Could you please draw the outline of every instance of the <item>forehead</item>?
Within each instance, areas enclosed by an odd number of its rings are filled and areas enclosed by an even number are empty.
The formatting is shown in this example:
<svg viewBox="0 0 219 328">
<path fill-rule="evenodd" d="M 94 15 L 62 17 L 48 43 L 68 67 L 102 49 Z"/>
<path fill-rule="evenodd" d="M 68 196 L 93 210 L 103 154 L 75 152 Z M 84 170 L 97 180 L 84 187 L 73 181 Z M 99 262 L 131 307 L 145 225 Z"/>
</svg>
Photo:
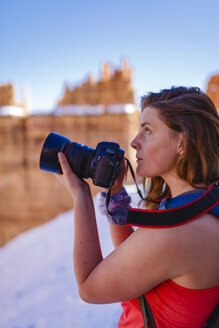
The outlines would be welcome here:
<svg viewBox="0 0 219 328">
<path fill-rule="evenodd" d="M 163 124 L 165 123 L 159 118 L 159 117 L 157 113 L 156 109 L 152 108 L 154 107 L 146 107 L 141 114 L 140 121 L 140 126 L 145 123 L 148 123 L 152 125 Z"/>
<path fill-rule="evenodd" d="M 179 132 L 176 131 L 172 129 L 160 118 L 158 114 L 158 110 L 156 110 L 156 108 L 148 106 L 148 107 L 145 108 L 141 114 L 141 115 L 139 123 L 140 125 L 140 129 L 143 128 L 144 125 L 149 125 L 155 132 L 158 131 L 163 134 L 166 133 L 171 137 L 173 137 L 175 138 Z"/>
</svg>

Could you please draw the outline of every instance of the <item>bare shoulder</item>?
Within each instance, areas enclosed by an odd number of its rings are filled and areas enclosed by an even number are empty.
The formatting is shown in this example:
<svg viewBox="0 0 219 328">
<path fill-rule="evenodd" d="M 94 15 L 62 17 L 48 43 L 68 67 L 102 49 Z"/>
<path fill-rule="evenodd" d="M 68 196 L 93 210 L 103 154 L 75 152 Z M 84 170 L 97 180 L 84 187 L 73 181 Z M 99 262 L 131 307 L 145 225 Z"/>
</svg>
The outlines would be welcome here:
<svg viewBox="0 0 219 328">
<path fill-rule="evenodd" d="M 141 260 L 146 273 L 150 267 L 151 272 L 147 275 L 148 280 L 146 285 L 148 288 L 153 287 L 167 279 L 172 279 L 185 287 L 199 289 L 212 287 L 219 284 L 219 263 L 218 259 L 219 255 L 219 222 L 218 218 L 210 214 L 204 214 L 201 217 L 181 226 L 169 228 L 151 229 L 139 228 L 122 246 L 122 248 L 128 246 L 130 252 L 136 253 L 133 257 L 138 256 Z"/>
<path fill-rule="evenodd" d="M 187 262 L 189 257 L 193 254 L 197 255 L 201 253 L 203 258 L 205 252 L 209 255 L 209 251 L 214 253 L 217 249 L 217 253 L 218 255 L 219 243 L 219 219 L 212 215 L 207 213 L 196 219 L 186 224 L 171 228 L 161 229 L 141 229 L 141 234 L 148 235 L 147 239 L 150 240 L 154 248 L 158 247 L 162 253 L 161 246 L 165 249 L 172 246 L 176 246 L 172 252 L 177 252 L 178 256 L 181 255 L 181 263 L 185 256 Z"/>
<path fill-rule="evenodd" d="M 170 228 L 158 229 L 139 228 L 132 234 L 119 246 L 100 263 L 96 267 L 89 276 L 83 287 L 82 294 L 86 295 L 85 301 L 95 303 L 111 303 L 135 298 L 150 290 L 167 279 L 172 279 L 176 282 L 186 287 L 195 288 L 203 288 L 207 285 L 215 284 L 217 269 L 219 272 L 219 267 L 215 269 L 215 260 L 214 256 L 218 251 L 218 220 L 207 213 L 200 218 L 182 226 Z M 209 254 L 213 254 L 211 260 L 209 260 Z M 200 277 L 197 283 L 197 277 Z"/>
<path fill-rule="evenodd" d="M 218 262 L 219 254 L 219 220 L 217 217 L 210 214 L 204 214 L 199 218 L 181 227 L 176 233 L 178 239 L 182 245 L 178 244 L 178 248 L 180 252 L 179 255 L 181 259 L 181 274 L 172 279 L 177 283 L 185 287 L 196 289 L 210 288 L 219 284 L 219 260 Z"/>
</svg>

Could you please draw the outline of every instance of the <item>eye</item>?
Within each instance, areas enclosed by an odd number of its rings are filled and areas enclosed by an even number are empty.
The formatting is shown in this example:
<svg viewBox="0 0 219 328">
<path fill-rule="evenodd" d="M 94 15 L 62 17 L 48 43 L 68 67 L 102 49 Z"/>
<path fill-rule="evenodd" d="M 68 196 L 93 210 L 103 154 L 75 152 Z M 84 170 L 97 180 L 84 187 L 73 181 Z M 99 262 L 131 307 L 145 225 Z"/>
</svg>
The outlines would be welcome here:
<svg viewBox="0 0 219 328">
<path fill-rule="evenodd" d="M 145 134 L 150 134 L 151 132 L 151 130 L 150 129 L 146 127 L 144 130 Z"/>
</svg>

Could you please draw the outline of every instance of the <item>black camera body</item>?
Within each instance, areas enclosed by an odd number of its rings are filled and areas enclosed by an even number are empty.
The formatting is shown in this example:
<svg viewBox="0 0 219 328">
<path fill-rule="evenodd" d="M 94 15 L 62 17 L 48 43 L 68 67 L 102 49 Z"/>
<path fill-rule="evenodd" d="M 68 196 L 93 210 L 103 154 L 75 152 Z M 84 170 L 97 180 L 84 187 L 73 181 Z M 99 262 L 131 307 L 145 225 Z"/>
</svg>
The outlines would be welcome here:
<svg viewBox="0 0 219 328">
<path fill-rule="evenodd" d="M 124 156 L 124 150 L 120 148 L 118 143 L 104 141 L 97 144 L 96 149 L 74 142 L 64 136 L 61 135 L 54 132 L 51 132 L 46 139 L 43 146 L 40 158 L 40 169 L 46 171 L 54 173 L 62 173 L 61 167 L 58 160 L 58 152 L 63 152 L 65 155 L 72 170 L 81 178 L 92 178 L 93 184 L 101 187 L 108 188 L 112 186 L 121 169 L 121 162 Z"/>
<path fill-rule="evenodd" d="M 94 184 L 98 186 L 106 187 L 106 188 L 113 185 L 114 181 L 118 175 L 120 170 L 120 165 L 124 155 L 124 151 L 120 148 L 118 144 L 113 142 L 101 142 L 97 144 L 95 154 L 91 163 L 90 175 L 92 179 Z"/>
</svg>

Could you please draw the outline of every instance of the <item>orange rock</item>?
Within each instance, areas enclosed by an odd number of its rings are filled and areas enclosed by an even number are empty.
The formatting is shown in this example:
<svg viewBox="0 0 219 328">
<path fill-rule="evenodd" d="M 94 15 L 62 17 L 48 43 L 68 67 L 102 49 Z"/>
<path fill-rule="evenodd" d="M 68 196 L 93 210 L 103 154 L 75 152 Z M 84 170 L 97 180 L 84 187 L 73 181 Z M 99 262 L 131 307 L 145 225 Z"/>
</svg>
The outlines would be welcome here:
<svg viewBox="0 0 219 328">
<path fill-rule="evenodd" d="M 134 89 L 132 83 L 132 70 L 129 66 L 127 60 L 123 60 L 122 69 L 113 71 L 110 69 L 108 64 L 103 64 L 102 67 L 101 77 L 99 81 L 94 82 L 93 78 L 89 75 L 85 82 L 71 90 L 67 84 L 65 87 L 63 98 L 58 100 L 58 106 L 75 105 L 87 105 L 85 104 L 95 105 L 102 104 L 106 106 L 112 104 L 118 104 L 135 103 L 134 96 Z"/>
<path fill-rule="evenodd" d="M 215 75 L 214 75 L 209 79 L 206 93 L 211 99 L 214 103 L 217 109 L 219 110 L 219 74 Z"/>
<path fill-rule="evenodd" d="M 53 218 L 60 213 L 69 210 L 74 206 L 71 198 L 66 190 L 61 185 L 52 173 L 43 172 L 39 168 L 39 160 L 42 146 L 47 135 L 52 131 L 63 134 L 68 137 L 73 141 L 85 144 L 95 149 L 97 143 L 104 140 L 118 142 L 122 148 L 126 150 L 126 155 L 132 162 L 135 168 L 135 151 L 131 149 L 129 145 L 138 130 L 139 113 L 137 111 L 131 114 L 110 114 L 83 116 L 76 116 L 34 115 L 22 118 L 6 116 L 0 116 L 0 147 L 1 151 L 0 172 L 0 246 L 18 234 L 26 230 L 44 223 Z M 102 189 L 93 185 L 91 180 L 89 181 L 93 195 Z M 133 183 L 130 175 L 126 183 Z"/>
</svg>

